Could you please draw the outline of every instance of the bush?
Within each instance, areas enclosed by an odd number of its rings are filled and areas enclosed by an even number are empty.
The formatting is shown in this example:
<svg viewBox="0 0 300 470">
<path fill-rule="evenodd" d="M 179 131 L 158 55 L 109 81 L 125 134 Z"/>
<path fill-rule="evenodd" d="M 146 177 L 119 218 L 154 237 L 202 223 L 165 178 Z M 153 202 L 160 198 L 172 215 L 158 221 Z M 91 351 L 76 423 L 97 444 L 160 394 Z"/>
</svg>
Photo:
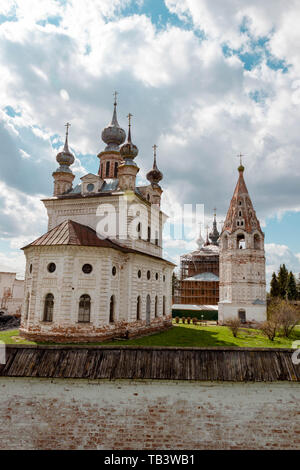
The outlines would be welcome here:
<svg viewBox="0 0 300 470">
<path fill-rule="evenodd" d="M 183 316 L 181 319 L 183 324 L 185 324 L 186 320 L 186 317 Z"/>
<path fill-rule="evenodd" d="M 268 310 L 268 317 L 270 321 L 277 325 L 277 330 L 281 328 L 283 336 L 289 338 L 295 327 L 300 320 L 300 313 L 298 309 L 288 301 L 279 299 L 274 299 L 270 304 Z"/>
<path fill-rule="evenodd" d="M 175 321 L 178 325 L 179 321 L 179 317 L 176 317 L 175 320 Z"/>
<path fill-rule="evenodd" d="M 187 323 L 190 324 L 191 320 L 191 318 L 189 317 L 187 317 Z"/>
<path fill-rule="evenodd" d="M 226 325 L 231 331 L 234 337 L 237 337 L 240 326 L 241 328 L 241 323 L 239 319 L 237 318 L 230 318 L 226 320 Z"/>
<path fill-rule="evenodd" d="M 270 341 L 273 341 L 280 327 L 280 326 L 279 322 L 275 319 L 274 318 L 264 322 L 260 325 L 260 329 L 262 333 L 266 336 L 267 336 Z"/>
<path fill-rule="evenodd" d="M 192 320 L 192 322 L 195 326 L 197 324 L 198 320 L 195 316 Z"/>
</svg>

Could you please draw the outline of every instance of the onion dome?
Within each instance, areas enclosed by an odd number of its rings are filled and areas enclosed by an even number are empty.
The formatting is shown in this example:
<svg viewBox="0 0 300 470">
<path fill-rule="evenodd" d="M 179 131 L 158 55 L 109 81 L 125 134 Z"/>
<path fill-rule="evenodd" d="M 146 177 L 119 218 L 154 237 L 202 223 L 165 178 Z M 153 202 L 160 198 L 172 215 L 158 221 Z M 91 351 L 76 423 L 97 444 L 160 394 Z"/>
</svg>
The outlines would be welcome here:
<svg viewBox="0 0 300 470">
<path fill-rule="evenodd" d="M 107 145 L 104 151 L 119 151 L 119 146 L 125 141 L 126 135 L 125 131 L 118 124 L 116 108 L 117 104 L 116 99 L 117 92 L 113 95 L 115 96 L 113 116 L 111 122 L 102 132 L 102 139 Z"/>
<path fill-rule="evenodd" d="M 68 123 L 64 126 L 66 126 L 66 134 L 64 147 L 62 151 L 57 154 L 56 159 L 60 166 L 59 167 L 56 171 L 65 172 L 71 172 L 69 166 L 73 164 L 75 160 L 74 156 L 70 151 L 68 147 L 68 131 L 71 124 Z"/>
<path fill-rule="evenodd" d="M 128 127 L 128 133 L 127 142 L 121 146 L 120 151 L 121 156 L 126 160 L 129 159 L 133 160 L 138 154 L 138 150 L 137 146 L 132 143 L 131 138 L 131 119 L 132 115 L 130 112 L 127 117 L 129 122 Z"/>
<path fill-rule="evenodd" d="M 153 145 L 154 153 L 154 158 L 152 170 L 151 170 L 147 173 L 146 177 L 151 184 L 157 184 L 163 179 L 163 175 L 161 171 L 158 169 L 156 161 L 156 153 L 157 145 Z"/>
<path fill-rule="evenodd" d="M 217 229 L 216 214 L 216 208 L 214 214 L 213 228 L 209 235 L 209 237 L 213 245 L 218 245 L 218 240 L 220 235 Z"/>
</svg>

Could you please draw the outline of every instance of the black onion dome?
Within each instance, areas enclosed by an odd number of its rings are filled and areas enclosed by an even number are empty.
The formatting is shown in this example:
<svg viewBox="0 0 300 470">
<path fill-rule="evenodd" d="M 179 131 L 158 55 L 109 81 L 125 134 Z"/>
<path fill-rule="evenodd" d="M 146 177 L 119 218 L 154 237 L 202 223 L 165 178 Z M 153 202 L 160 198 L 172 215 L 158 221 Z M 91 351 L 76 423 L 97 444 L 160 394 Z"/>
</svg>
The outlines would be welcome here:
<svg viewBox="0 0 300 470">
<path fill-rule="evenodd" d="M 57 154 L 56 159 L 59 164 L 61 169 L 65 169 L 65 171 L 70 171 L 68 167 L 73 164 L 75 160 L 74 156 L 70 151 L 68 145 L 68 129 L 70 125 L 68 123 L 66 132 L 65 142 L 63 150 Z"/>
<path fill-rule="evenodd" d="M 125 159 L 134 159 L 138 154 L 138 149 L 136 145 L 132 143 L 131 138 L 131 128 L 130 119 L 132 115 L 129 112 L 128 119 L 129 117 L 129 122 L 128 135 L 127 142 L 121 146 L 120 151 L 121 156 Z"/>
<path fill-rule="evenodd" d="M 147 173 L 146 177 L 151 184 L 158 184 L 163 178 L 163 173 L 158 169 L 156 161 L 156 150 L 157 146 L 155 145 L 153 146 L 154 150 L 154 158 L 152 170 L 151 170 Z"/>
</svg>

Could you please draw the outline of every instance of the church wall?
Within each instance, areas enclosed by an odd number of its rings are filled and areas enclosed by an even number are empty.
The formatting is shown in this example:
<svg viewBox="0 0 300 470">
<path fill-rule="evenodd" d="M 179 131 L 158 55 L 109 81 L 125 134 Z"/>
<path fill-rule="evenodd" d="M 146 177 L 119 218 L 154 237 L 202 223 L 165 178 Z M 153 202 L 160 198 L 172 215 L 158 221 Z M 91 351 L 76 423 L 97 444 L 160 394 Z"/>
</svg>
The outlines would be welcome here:
<svg viewBox="0 0 300 470">
<path fill-rule="evenodd" d="M 299 425 L 296 418 L 299 414 L 299 384 L 287 382 L 256 382 L 252 383 L 149 380 L 108 380 L 17 378 L 0 377 L 2 395 L 0 406 L 0 420 L 1 426 L 0 449 L 109 449 L 113 450 L 132 449 L 212 449 L 299 449 Z"/>
<path fill-rule="evenodd" d="M 123 335 L 130 325 L 129 335 L 133 336 L 140 333 L 145 329 L 151 332 L 171 325 L 171 278 L 173 266 L 165 262 L 136 254 L 124 254 L 112 249 L 91 247 L 63 246 L 35 246 L 25 250 L 27 260 L 25 286 L 25 299 L 29 298 L 29 302 L 25 301 L 23 307 L 21 327 L 21 334 L 40 340 L 44 334 L 54 341 L 63 341 L 67 338 L 77 341 L 85 340 L 89 341 L 105 339 L 117 335 Z M 82 295 L 89 295 L 91 299 L 90 323 L 78 323 L 79 300 Z M 44 322 L 44 308 L 46 295 L 50 293 L 54 296 L 53 322 Z M 146 298 L 149 293 L 151 300 L 151 324 L 146 326 Z M 114 296 L 114 323 L 109 323 L 110 307 L 111 296 Z M 138 296 L 141 296 L 141 313 L 139 322 L 136 317 Z M 94 268 L 90 274 L 84 274 L 81 267 L 85 264 L 89 264 Z M 47 269 L 48 263 L 56 263 L 56 270 L 50 274 Z M 154 314 L 155 298 L 157 294 L 158 300 L 157 319 Z M 163 299 L 165 295 L 165 315 L 163 315 Z M 137 277 L 140 269 L 142 278 Z M 151 279 L 146 278 L 149 270 Z M 114 266 L 116 271 L 114 276 L 112 271 Z M 30 265 L 33 266 L 30 274 Z"/>
</svg>

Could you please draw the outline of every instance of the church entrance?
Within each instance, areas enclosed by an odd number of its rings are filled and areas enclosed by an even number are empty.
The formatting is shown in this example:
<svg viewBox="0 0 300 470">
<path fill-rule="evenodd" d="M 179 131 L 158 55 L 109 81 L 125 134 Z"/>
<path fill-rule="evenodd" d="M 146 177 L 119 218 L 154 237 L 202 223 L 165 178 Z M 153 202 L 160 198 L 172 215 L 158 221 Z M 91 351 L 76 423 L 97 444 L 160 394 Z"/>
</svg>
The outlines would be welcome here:
<svg viewBox="0 0 300 470">
<path fill-rule="evenodd" d="M 151 301 L 149 293 L 147 296 L 146 303 L 146 325 L 150 325 L 150 317 L 151 305 Z"/>
<path fill-rule="evenodd" d="M 242 323 L 246 323 L 246 311 L 244 309 L 240 309 L 238 312 L 238 317 L 241 322 Z"/>
</svg>

